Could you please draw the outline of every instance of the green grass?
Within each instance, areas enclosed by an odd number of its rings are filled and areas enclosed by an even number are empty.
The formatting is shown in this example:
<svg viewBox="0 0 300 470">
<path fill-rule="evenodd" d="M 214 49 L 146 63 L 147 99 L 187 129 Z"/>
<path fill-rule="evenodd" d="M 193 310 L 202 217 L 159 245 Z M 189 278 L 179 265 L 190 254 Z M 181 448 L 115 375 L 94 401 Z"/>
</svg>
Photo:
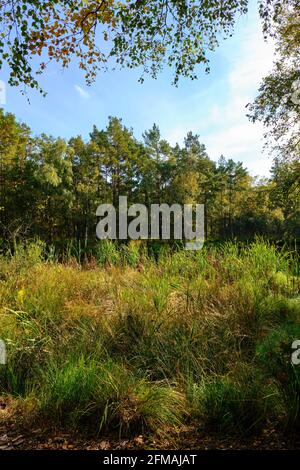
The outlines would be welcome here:
<svg viewBox="0 0 300 470">
<path fill-rule="evenodd" d="M 41 371 L 41 377 L 43 381 L 43 389 L 37 388 L 36 394 L 39 398 L 39 415 L 47 417 L 51 415 L 58 422 L 77 427 L 81 425 L 88 426 L 96 432 L 109 427 L 123 431 L 153 431 L 162 430 L 167 425 L 179 425 L 182 421 L 184 399 L 180 393 L 163 383 L 150 383 L 146 379 L 134 375 L 122 365 L 114 362 L 110 359 L 100 362 L 92 358 L 87 358 L 80 356 L 63 363 L 49 362 L 47 368 Z"/>
<path fill-rule="evenodd" d="M 266 426 L 276 426 L 287 431 L 299 430 L 300 416 L 300 366 L 291 365 L 292 342 L 300 337 L 300 283 L 298 262 L 290 253 L 277 251 L 271 244 L 260 240 L 248 245 L 225 244 L 196 252 L 176 251 L 172 254 L 168 248 L 154 245 L 147 251 L 145 245 L 133 242 L 118 249 L 111 241 L 99 244 L 96 259 L 81 266 L 79 251 L 75 261 L 71 255 L 59 264 L 55 252 L 38 242 L 18 247 L 15 254 L 0 257 L 0 338 L 7 342 L 8 364 L 0 367 L 0 394 L 13 397 L 19 408 L 29 421 L 40 419 L 50 424 L 84 430 L 92 433 L 115 432 L 126 434 L 138 432 L 161 433 L 176 431 L 185 424 L 192 425 L 194 429 L 233 434 L 257 433 Z"/>
<path fill-rule="evenodd" d="M 219 375 L 208 377 L 199 384 L 193 384 L 193 388 L 190 391 L 190 397 L 193 407 L 194 413 L 199 416 L 201 426 L 205 429 L 210 429 L 216 432 L 227 433 L 240 435 L 246 435 L 257 432 L 267 425 L 267 420 L 272 419 L 274 423 L 279 419 L 283 409 L 280 392 L 273 381 L 265 379 L 256 368 L 247 364 L 239 364 L 237 370 L 234 370 L 224 376 Z"/>
</svg>

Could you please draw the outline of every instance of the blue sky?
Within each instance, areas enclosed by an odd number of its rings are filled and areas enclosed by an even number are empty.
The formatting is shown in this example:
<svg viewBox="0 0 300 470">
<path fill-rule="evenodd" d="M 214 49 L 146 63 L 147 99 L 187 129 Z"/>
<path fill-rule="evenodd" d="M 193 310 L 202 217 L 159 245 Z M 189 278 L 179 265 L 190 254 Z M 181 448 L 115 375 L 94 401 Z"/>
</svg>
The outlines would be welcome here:
<svg viewBox="0 0 300 470">
<path fill-rule="evenodd" d="M 211 158 L 217 160 L 222 153 L 226 158 L 242 161 L 253 175 L 268 176 L 272 158 L 263 152 L 262 125 L 250 123 L 246 117 L 245 105 L 255 97 L 261 78 L 271 69 L 273 56 L 273 44 L 263 42 L 256 2 L 252 2 L 248 15 L 238 20 L 234 36 L 220 44 L 219 48 L 211 57 L 211 72 L 207 76 L 201 67 L 197 70 L 199 79 L 195 81 L 181 79 L 177 88 L 171 85 L 172 77 L 171 71 L 165 70 L 156 81 L 147 76 L 143 84 L 138 83 L 139 71 L 125 70 L 99 74 L 94 84 L 90 87 L 86 86 L 83 75 L 75 66 L 63 71 L 53 63 L 39 82 L 48 93 L 46 99 L 36 92 L 29 92 L 30 103 L 14 88 L 7 88 L 5 110 L 14 113 L 18 119 L 27 123 L 35 135 L 42 133 L 68 138 L 79 134 L 87 139 L 94 123 L 99 128 L 105 128 L 109 115 L 121 117 L 125 125 L 133 128 L 136 137 L 141 138 L 143 131 L 151 127 L 155 121 L 159 126 L 163 137 L 173 144 L 177 142 L 182 143 L 184 137 L 189 130 L 199 134 Z M 4 70 L 0 77 L 4 81 L 8 78 Z"/>
</svg>

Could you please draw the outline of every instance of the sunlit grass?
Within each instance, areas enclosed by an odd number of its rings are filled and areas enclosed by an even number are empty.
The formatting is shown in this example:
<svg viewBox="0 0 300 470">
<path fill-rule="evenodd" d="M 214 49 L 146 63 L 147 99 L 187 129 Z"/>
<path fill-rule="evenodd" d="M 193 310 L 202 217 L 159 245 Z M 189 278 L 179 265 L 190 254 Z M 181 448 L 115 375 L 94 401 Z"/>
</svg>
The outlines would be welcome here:
<svg viewBox="0 0 300 470">
<path fill-rule="evenodd" d="M 18 249 L 14 256 L 1 256 L 0 261 L 0 338 L 7 342 L 8 364 L 0 368 L 0 392 L 14 397 L 21 403 L 31 403 L 30 414 L 35 419 L 45 419 L 49 422 L 99 432 L 104 429 L 124 433 L 139 431 L 160 432 L 172 428 L 176 429 L 186 422 L 194 424 L 197 429 L 210 428 L 228 432 L 256 432 L 269 423 L 293 429 L 299 425 L 299 372 L 290 366 L 291 342 L 300 338 L 300 299 L 297 261 L 289 253 L 279 252 L 271 245 L 261 240 L 249 245 L 239 246 L 228 243 L 216 248 L 205 248 L 198 252 L 177 251 L 172 254 L 166 249 L 154 256 L 147 254 L 144 245 L 132 243 L 118 249 L 110 241 L 99 247 L 96 262 L 82 265 L 71 256 L 60 264 L 51 249 L 46 257 L 45 246 L 38 241 Z"/>
</svg>

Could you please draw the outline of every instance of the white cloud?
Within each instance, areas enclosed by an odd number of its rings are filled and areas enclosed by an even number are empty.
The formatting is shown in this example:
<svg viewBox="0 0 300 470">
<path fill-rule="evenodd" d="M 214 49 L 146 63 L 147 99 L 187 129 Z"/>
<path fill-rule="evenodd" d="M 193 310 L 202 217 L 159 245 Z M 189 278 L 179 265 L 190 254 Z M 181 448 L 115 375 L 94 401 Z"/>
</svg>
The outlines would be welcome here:
<svg viewBox="0 0 300 470">
<path fill-rule="evenodd" d="M 251 92 L 254 88 L 257 89 L 261 80 L 271 69 L 273 61 L 274 47 L 273 43 L 264 41 L 261 33 L 255 29 L 249 32 L 245 37 L 245 41 L 241 46 L 240 52 L 232 59 L 232 69 L 228 77 L 228 82 L 231 89 L 240 93 Z"/>
<path fill-rule="evenodd" d="M 88 99 L 90 98 L 90 94 L 81 87 L 78 85 L 74 85 L 75 90 L 76 90 L 81 98 Z"/>
<path fill-rule="evenodd" d="M 188 120 L 172 127 L 168 133 L 168 138 L 173 143 L 178 142 L 182 143 L 184 137 L 189 130 L 199 134 L 202 142 L 206 145 L 209 155 L 216 161 L 222 153 L 226 158 L 242 161 L 252 174 L 268 175 L 271 164 L 271 160 L 267 154 L 263 152 L 263 126 L 259 123 L 253 124 L 248 119 L 246 105 L 255 98 L 261 80 L 271 70 L 274 56 L 274 44 L 264 42 L 259 21 L 247 18 L 247 24 L 241 26 L 243 30 L 239 35 L 239 40 L 222 50 L 222 55 L 225 60 L 228 71 L 221 80 L 212 83 L 210 88 L 202 90 L 193 97 L 193 103 L 189 103 L 190 115 Z"/>
<path fill-rule="evenodd" d="M 246 116 L 246 105 L 254 99 L 261 80 L 268 73 L 272 66 L 274 54 L 274 46 L 264 42 L 260 31 L 250 27 L 244 37 L 244 41 L 235 55 L 231 60 L 231 69 L 227 77 L 228 85 L 228 97 L 225 105 L 212 109 L 211 117 L 216 128 L 213 132 L 206 134 L 203 139 L 211 156 L 216 159 L 222 152 L 225 156 L 242 160 L 253 174 L 268 174 L 271 162 L 267 154 L 263 153 L 263 127 L 260 123 L 252 124 Z"/>
<path fill-rule="evenodd" d="M 270 169 L 271 161 L 268 155 L 262 152 L 264 142 L 263 141 L 263 126 L 260 124 L 252 125 L 246 121 L 245 122 L 235 123 L 225 128 L 207 135 L 203 139 L 206 145 L 209 155 L 216 160 L 222 154 L 235 160 L 243 161 L 245 167 L 247 167 L 253 175 L 267 175 Z"/>
</svg>

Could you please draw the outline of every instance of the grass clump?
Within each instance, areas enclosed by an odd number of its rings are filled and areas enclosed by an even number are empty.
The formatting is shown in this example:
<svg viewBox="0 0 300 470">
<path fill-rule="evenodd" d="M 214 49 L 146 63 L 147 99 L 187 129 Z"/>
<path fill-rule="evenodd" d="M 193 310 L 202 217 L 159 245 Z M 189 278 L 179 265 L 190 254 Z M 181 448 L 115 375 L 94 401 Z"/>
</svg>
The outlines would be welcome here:
<svg viewBox="0 0 300 470">
<path fill-rule="evenodd" d="M 260 363 L 267 375 L 275 379 L 282 393 L 285 404 L 285 424 L 288 429 L 300 429 L 300 370 L 299 365 L 293 363 L 292 358 L 293 349 L 292 348 L 293 343 L 300 338 L 300 323 L 296 324 L 289 323 L 281 326 L 273 331 L 261 342 L 257 345 L 257 356 Z"/>
<path fill-rule="evenodd" d="M 96 258 L 99 266 L 110 266 L 115 265 L 119 263 L 121 258 L 120 253 L 117 248 L 116 244 L 115 244 L 110 240 L 102 240 L 97 243 Z"/>
<path fill-rule="evenodd" d="M 280 394 L 274 383 L 270 382 L 265 382 L 260 372 L 246 364 L 244 366 L 240 365 L 237 371 L 232 372 L 224 376 L 214 376 L 206 378 L 201 384 L 194 384 L 190 396 L 194 412 L 199 416 L 201 425 L 218 432 L 225 432 L 230 434 L 247 435 L 261 430 L 266 424 L 268 420 L 275 417 L 280 414 L 281 410 Z"/>
<path fill-rule="evenodd" d="M 82 356 L 60 365 L 56 363 L 49 364 L 44 374 L 42 373 L 43 380 L 46 385 L 41 391 L 41 397 L 38 408 L 39 415 L 47 417 L 52 416 L 58 423 L 75 427 L 88 426 L 90 430 L 99 431 L 104 428 L 121 432 L 162 431 L 168 425 L 178 426 L 182 423 L 183 405 L 183 396 L 167 384 L 159 383 L 151 383 L 144 379 L 135 376 L 123 366 L 109 359 L 100 363 L 92 358 L 85 359 Z"/>
</svg>

